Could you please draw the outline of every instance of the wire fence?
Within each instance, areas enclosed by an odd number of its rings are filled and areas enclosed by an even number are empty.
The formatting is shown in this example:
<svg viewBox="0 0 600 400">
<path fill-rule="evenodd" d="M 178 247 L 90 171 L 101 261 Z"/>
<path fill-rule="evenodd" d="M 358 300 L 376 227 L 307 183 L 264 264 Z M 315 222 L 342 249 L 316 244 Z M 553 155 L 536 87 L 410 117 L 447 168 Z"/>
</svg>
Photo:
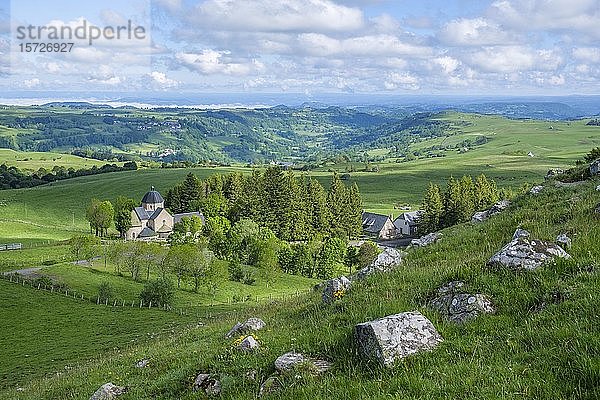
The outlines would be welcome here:
<svg viewBox="0 0 600 400">
<path fill-rule="evenodd" d="M 139 298 L 133 300 L 101 298 L 99 295 L 95 296 L 86 295 L 63 285 L 50 285 L 37 278 L 33 278 L 25 277 L 17 273 L 0 274 L 1 278 L 11 283 L 37 290 L 73 299 L 85 303 L 114 308 L 149 309 L 160 310 L 168 312 L 174 312 L 180 315 L 192 315 L 198 307 L 231 305 L 240 304 L 262 304 L 275 302 L 296 300 L 312 292 L 312 289 L 302 290 L 297 290 L 294 292 L 275 295 L 271 294 L 263 296 L 252 296 L 248 295 L 241 298 L 234 296 L 228 297 L 226 301 L 213 301 L 209 304 L 202 304 L 192 305 L 191 303 L 186 306 L 174 307 L 168 304 L 145 302 Z"/>
</svg>

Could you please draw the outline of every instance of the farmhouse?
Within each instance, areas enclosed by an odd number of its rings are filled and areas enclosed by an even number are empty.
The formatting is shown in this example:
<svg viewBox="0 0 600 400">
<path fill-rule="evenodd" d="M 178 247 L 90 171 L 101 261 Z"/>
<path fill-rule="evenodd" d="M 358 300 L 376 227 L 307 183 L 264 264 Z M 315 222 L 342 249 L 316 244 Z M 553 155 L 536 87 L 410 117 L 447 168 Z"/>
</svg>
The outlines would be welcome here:
<svg viewBox="0 0 600 400">
<path fill-rule="evenodd" d="M 412 212 L 406 212 L 399 215 L 393 222 L 398 234 L 400 234 L 403 236 L 415 236 L 417 233 L 418 224 L 418 220 L 420 215 L 420 211 L 414 211 Z"/>
<path fill-rule="evenodd" d="M 202 213 L 196 212 L 177 214 L 171 215 L 164 207 L 164 200 L 160 193 L 152 186 L 150 191 L 144 195 L 141 202 L 141 206 L 134 208 L 131 213 L 132 226 L 126 233 L 126 240 L 165 240 L 173 231 L 174 224 L 180 222 L 182 218 L 196 216 L 204 220 Z"/>
<path fill-rule="evenodd" d="M 385 215 L 367 212 L 362 212 L 362 222 L 363 230 L 368 234 L 376 236 L 380 239 L 393 239 L 396 235 L 396 229 L 390 217 Z"/>
</svg>

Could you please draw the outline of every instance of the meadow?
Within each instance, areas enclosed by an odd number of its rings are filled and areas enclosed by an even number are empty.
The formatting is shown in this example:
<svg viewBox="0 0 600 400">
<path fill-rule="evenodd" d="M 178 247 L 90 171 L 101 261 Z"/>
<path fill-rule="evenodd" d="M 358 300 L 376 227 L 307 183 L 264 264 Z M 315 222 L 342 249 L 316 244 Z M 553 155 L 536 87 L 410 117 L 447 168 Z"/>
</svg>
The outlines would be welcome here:
<svg viewBox="0 0 600 400">
<path fill-rule="evenodd" d="M 598 201 L 596 186 L 600 183 L 597 179 L 574 188 L 547 188 L 538 196 L 524 195 L 517 198 L 510 209 L 479 225 L 467 223 L 444 230 L 442 240 L 432 246 L 411 251 L 403 264 L 391 273 L 373 276 L 355 287 L 338 302 L 328 306 L 322 304 L 318 293 L 218 315 L 218 319 L 205 317 L 203 326 L 182 329 L 151 342 L 141 343 L 76 366 L 58 375 L 31 381 L 18 393 L 13 386 L 0 391 L 0 397 L 10 399 L 86 398 L 108 380 L 130 389 L 121 399 L 167 398 L 190 399 L 199 397 L 191 389 L 195 375 L 201 371 L 218 374 L 225 399 L 255 399 L 261 382 L 274 371 L 273 362 L 280 354 L 293 350 L 332 361 L 335 367 L 316 380 L 302 374 L 297 379 L 282 379 L 284 387 L 267 398 L 276 399 L 313 399 L 386 398 L 421 399 L 459 398 L 498 399 L 596 399 L 600 394 L 600 371 L 599 367 L 600 329 L 597 323 L 600 295 L 597 289 L 600 284 L 599 251 L 600 227 L 597 219 L 590 218 Z M 357 323 L 400 312 L 418 310 L 431 320 L 445 340 L 436 350 L 399 361 L 390 369 L 361 361 L 353 341 L 352 327 Z M 553 240 L 559 233 L 568 232 L 573 239 L 572 260 L 561 260 L 534 271 L 519 272 L 486 266 L 487 259 L 508 241 L 518 226 L 528 229 L 535 238 Z M 455 278 L 465 281 L 469 290 L 490 295 L 497 310 L 460 326 L 446 321 L 426 305 L 436 288 Z M 267 328 L 256 334 L 262 347 L 252 354 L 233 351 L 233 342 L 222 337 L 234 323 L 250 316 L 259 316 L 267 322 Z M 151 360 L 148 368 L 136 369 L 133 364 L 142 357 Z M 257 370 L 257 380 L 246 379 L 246 372 Z"/>
<path fill-rule="evenodd" d="M 55 166 L 61 166 L 67 168 L 72 168 L 79 169 L 90 168 L 95 165 L 99 167 L 107 163 L 104 161 L 79 157 L 74 155 L 51 152 L 37 152 L 17 151 L 9 149 L 0 149 L 0 164 L 5 164 L 8 166 L 13 166 L 23 170 L 37 171 L 40 167 L 50 170 Z"/>
</svg>

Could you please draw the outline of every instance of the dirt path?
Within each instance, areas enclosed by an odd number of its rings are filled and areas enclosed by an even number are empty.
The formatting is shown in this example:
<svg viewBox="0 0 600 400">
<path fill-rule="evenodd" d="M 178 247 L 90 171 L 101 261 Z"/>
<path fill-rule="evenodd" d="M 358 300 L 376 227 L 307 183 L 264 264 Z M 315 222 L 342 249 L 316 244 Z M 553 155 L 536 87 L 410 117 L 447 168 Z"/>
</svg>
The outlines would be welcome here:
<svg viewBox="0 0 600 400">
<path fill-rule="evenodd" d="M 30 278 L 35 278 L 41 276 L 41 274 L 37 273 L 44 267 L 31 267 L 29 268 L 28 268 L 16 270 L 4 272 L 3 275 L 19 274 L 20 275 Z"/>
</svg>

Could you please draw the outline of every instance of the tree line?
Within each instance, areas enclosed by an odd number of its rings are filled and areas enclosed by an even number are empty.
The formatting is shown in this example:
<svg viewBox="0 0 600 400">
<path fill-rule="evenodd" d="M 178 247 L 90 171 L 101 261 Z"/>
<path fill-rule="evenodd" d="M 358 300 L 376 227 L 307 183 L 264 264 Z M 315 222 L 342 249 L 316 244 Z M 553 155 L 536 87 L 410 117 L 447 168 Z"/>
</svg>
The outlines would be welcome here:
<svg viewBox="0 0 600 400">
<path fill-rule="evenodd" d="M 470 176 L 463 176 L 460 180 L 451 176 L 448 180 L 444 191 L 436 184 L 430 183 L 423 201 L 419 228 L 422 233 L 433 232 L 463 222 L 470 221 L 474 213 L 490 207 L 500 199 L 500 193 L 494 180 L 490 180 L 482 173 L 475 180 Z"/>
<path fill-rule="evenodd" d="M 78 177 L 112 172 L 136 170 L 138 165 L 132 161 L 124 163 L 122 167 L 115 164 L 106 164 L 100 167 L 94 166 L 90 168 L 75 169 L 71 167 L 67 169 L 63 166 L 54 166 L 50 171 L 42 167 L 36 171 L 29 173 L 13 166 L 8 167 L 5 163 L 0 165 L 0 190 L 9 189 L 27 188 L 41 185 L 56 181 Z"/>
</svg>

